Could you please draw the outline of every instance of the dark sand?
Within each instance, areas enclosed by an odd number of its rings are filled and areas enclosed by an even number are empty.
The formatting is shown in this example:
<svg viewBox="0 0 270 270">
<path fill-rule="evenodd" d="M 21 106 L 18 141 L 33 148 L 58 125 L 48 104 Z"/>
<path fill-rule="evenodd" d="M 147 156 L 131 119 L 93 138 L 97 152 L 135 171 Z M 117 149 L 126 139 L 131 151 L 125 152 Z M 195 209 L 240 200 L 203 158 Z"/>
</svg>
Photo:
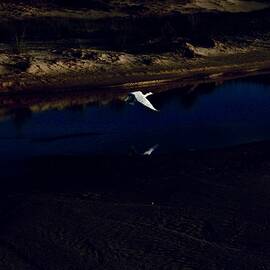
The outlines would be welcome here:
<svg viewBox="0 0 270 270">
<path fill-rule="evenodd" d="M 270 265 L 269 257 L 270 253 L 269 244 L 270 232 L 269 221 L 270 160 L 269 156 L 270 146 L 269 141 L 217 150 L 203 151 L 188 151 L 168 156 L 145 157 L 135 156 L 114 158 L 106 157 L 49 157 L 26 161 L 20 177 L 8 177 L 2 181 L 0 249 L 0 269 L 7 269 L 208 269 L 268 269 Z"/>
</svg>

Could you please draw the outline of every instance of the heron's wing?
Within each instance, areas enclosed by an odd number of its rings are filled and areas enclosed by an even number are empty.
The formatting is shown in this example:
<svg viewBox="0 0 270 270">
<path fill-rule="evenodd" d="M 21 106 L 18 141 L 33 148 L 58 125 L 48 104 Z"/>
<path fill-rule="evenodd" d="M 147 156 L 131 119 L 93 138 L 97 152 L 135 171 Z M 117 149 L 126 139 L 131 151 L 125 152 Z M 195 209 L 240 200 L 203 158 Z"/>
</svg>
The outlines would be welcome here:
<svg viewBox="0 0 270 270">
<path fill-rule="evenodd" d="M 157 110 L 152 104 L 149 100 L 142 95 L 141 96 L 137 95 L 136 97 L 137 101 L 141 103 L 143 105 L 147 107 L 152 110 L 157 111 Z"/>
</svg>

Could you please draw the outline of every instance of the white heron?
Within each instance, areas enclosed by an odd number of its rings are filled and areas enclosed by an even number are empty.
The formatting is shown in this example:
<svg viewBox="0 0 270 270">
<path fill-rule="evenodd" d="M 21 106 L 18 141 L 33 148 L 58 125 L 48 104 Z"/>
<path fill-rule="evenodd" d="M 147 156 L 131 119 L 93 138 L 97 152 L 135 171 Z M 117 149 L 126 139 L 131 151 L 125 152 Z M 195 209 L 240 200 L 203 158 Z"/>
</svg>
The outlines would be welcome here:
<svg viewBox="0 0 270 270">
<path fill-rule="evenodd" d="M 150 92 L 149 92 L 145 94 L 144 94 L 140 91 L 130 92 L 126 100 L 127 101 L 131 103 L 133 103 L 135 100 L 140 103 L 144 106 L 154 111 L 158 111 L 151 103 L 151 102 L 146 98 L 154 93 Z"/>
</svg>

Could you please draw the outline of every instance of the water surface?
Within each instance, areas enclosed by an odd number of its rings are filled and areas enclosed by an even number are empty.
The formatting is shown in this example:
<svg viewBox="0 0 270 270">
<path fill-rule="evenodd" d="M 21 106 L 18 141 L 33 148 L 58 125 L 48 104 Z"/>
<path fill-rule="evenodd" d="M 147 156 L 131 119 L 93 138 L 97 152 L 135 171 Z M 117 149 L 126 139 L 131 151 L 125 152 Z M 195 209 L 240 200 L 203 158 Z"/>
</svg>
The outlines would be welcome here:
<svg viewBox="0 0 270 270">
<path fill-rule="evenodd" d="M 17 111 L 16 114 L 3 118 L 0 124 L 0 152 L 1 158 L 6 160 L 15 159 L 23 159 L 36 156 L 51 155 L 121 155 L 142 154 L 155 145 L 156 149 L 152 155 L 171 153 L 186 149 L 190 150 L 216 148 L 270 139 L 270 85 L 265 78 L 245 79 L 227 82 L 221 85 L 202 85 L 195 89 L 177 89 L 155 94 L 148 99 L 158 108 L 159 112 L 152 111 L 138 104 L 133 105 L 125 103 L 123 99 L 103 105 L 103 100 L 96 104 L 86 105 L 58 110 L 49 110 L 34 113 L 26 110 Z"/>
</svg>

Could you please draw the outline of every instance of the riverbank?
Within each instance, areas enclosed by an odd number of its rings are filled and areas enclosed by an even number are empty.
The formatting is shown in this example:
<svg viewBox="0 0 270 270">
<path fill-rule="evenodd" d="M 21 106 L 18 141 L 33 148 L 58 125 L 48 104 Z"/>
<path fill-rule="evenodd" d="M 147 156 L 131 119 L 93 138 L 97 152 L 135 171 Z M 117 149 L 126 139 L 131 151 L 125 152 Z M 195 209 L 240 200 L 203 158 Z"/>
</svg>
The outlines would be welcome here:
<svg viewBox="0 0 270 270">
<path fill-rule="evenodd" d="M 65 0 L 8 0 L 0 3 L 0 172 L 0 269 L 38 270 L 75 269 L 126 270 L 265 270 L 270 268 L 270 182 L 269 75 L 235 81 L 222 85 L 225 80 L 270 73 L 270 7 L 268 1 L 162 0 L 139 1 Z M 128 93 L 134 89 L 154 92 L 148 99 L 160 112 L 153 112 L 139 104 L 131 106 L 125 102 Z"/>
<path fill-rule="evenodd" d="M 268 46 L 268 42 L 260 42 L 260 46 L 256 45 L 257 41 L 253 41 L 255 43 L 245 48 L 236 48 L 232 47 L 228 48 L 224 45 L 223 50 L 219 49 L 191 48 L 194 50 L 202 51 L 205 55 L 198 55 L 190 60 L 174 53 L 168 53 L 160 55 L 134 55 L 125 53 L 109 52 L 93 50 L 89 49 L 85 50 L 75 49 L 66 50 L 60 55 L 54 51 L 50 53 L 39 51 L 32 51 L 18 56 L 14 55 L 2 54 L 2 75 L 0 78 L 0 92 L 5 93 L 9 92 L 54 91 L 73 89 L 80 89 L 102 87 L 136 88 L 160 87 L 162 85 L 173 85 L 180 87 L 214 81 L 220 82 L 237 77 L 245 76 L 268 71 L 270 67 L 270 57 Z M 74 54 L 79 56 L 64 57 L 64 54 Z M 215 47 L 221 46 L 220 44 Z"/>
<path fill-rule="evenodd" d="M 92 7 L 66 7 L 45 4 L 17 4 L 4 2 L 0 9 L 2 16 L 0 22 L 0 30 L 3 34 L 1 38 L 0 51 L 0 93 L 59 90 L 114 86 L 136 88 L 142 86 L 155 86 L 177 80 L 180 88 L 186 84 L 197 84 L 204 80 L 221 81 L 234 74 L 255 73 L 269 68 L 269 14 L 268 3 L 239 1 L 220 6 L 212 2 L 208 5 L 196 1 L 170 2 L 170 6 L 160 1 L 151 7 L 145 4 L 132 4 L 127 1 L 121 5 L 116 2 L 101 3 Z"/>
</svg>

